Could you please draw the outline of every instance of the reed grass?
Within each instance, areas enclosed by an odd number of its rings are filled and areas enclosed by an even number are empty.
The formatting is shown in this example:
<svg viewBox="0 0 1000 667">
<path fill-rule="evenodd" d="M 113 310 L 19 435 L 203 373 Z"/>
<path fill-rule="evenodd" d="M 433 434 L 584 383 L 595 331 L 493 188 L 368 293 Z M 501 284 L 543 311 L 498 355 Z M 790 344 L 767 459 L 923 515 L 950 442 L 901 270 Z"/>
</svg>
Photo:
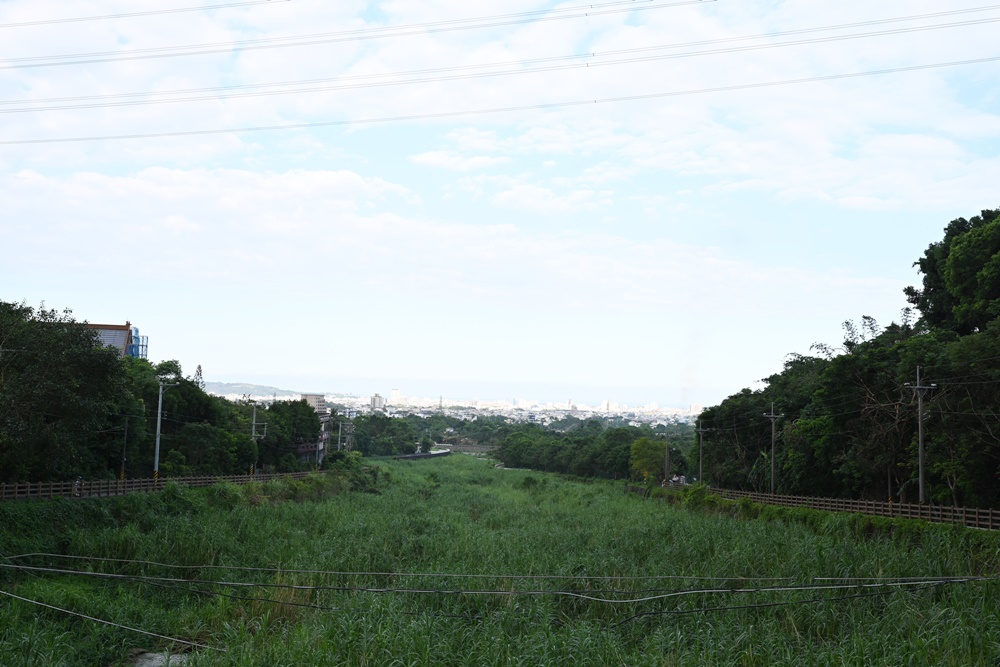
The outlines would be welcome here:
<svg viewBox="0 0 1000 667">
<path fill-rule="evenodd" d="M 737 591 L 764 585 L 757 578 L 781 578 L 787 583 L 817 583 L 821 578 L 994 577 L 1000 565 L 1000 540 L 996 535 L 945 526 L 873 524 L 845 515 L 768 512 L 743 505 L 700 501 L 672 504 L 623 494 L 620 485 L 602 481 L 576 481 L 529 471 L 500 470 L 467 456 L 428 461 L 385 462 L 376 480 L 358 484 L 326 480 L 193 490 L 174 488 L 159 496 L 0 506 L 0 555 L 36 551 L 128 560 L 124 563 L 36 558 L 16 561 L 132 576 L 169 576 L 186 580 L 167 586 L 127 579 L 108 580 L 69 575 L 0 571 L 3 590 L 96 617 L 221 649 L 193 651 L 189 664 L 197 667 L 307 665 L 990 665 L 1000 660 L 1000 587 L 991 580 L 894 591 L 847 591 L 880 594 L 842 599 L 844 591 Z M 169 643 L 4 598 L 0 600 L 0 653 L 2 665 L 125 665 L 131 650 L 172 648 Z M 709 591 L 649 601 L 611 604 L 560 594 L 569 592 L 611 598 L 705 588 Z M 152 561 L 182 566 L 171 570 L 136 561 Z M 254 585 L 248 588 L 208 583 L 217 580 Z M 247 572 L 237 567 L 277 568 L 281 571 Z M 566 579 L 529 579 L 526 575 L 558 575 Z M 273 588 L 275 584 L 339 589 Z M 653 579 L 664 576 L 738 579 Z M 532 589 L 543 595 L 514 595 Z M 348 574 L 292 572 L 318 570 Z"/>
</svg>

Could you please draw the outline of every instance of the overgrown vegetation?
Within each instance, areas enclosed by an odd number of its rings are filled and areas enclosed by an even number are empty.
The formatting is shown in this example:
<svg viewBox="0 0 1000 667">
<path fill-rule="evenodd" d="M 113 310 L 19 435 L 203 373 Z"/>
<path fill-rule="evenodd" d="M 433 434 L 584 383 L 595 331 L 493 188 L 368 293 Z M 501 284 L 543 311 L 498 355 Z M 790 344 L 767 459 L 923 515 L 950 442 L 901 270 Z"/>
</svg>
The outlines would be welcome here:
<svg viewBox="0 0 1000 667">
<path fill-rule="evenodd" d="M 575 481 L 533 471 L 499 470 L 472 457 L 455 456 L 429 461 L 385 463 L 378 477 L 355 469 L 377 493 L 341 493 L 332 476 L 254 488 L 223 486 L 197 492 L 174 487 L 162 495 L 95 500 L 0 505 L 0 553 L 8 557 L 34 552 L 79 556 L 81 560 L 39 556 L 0 561 L 118 575 L 120 579 L 1 568 L 2 590 L 55 606 L 215 648 L 194 650 L 190 664 L 200 667 L 298 665 L 815 665 L 848 664 L 994 665 L 1000 656 L 1000 591 L 995 580 L 940 584 L 943 579 L 998 575 L 1000 545 L 995 534 L 924 524 L 864 524 L 851 516 L 766 509 L 747 503 L 721 503 L 699 486 L 674 496 L 676 504 L 644 500 L 607 481 Z M 4 665 L 124 665 L 131 650 L 168 648 L 170 643 L 0 597 L 0 650 Z"/>
</svg>

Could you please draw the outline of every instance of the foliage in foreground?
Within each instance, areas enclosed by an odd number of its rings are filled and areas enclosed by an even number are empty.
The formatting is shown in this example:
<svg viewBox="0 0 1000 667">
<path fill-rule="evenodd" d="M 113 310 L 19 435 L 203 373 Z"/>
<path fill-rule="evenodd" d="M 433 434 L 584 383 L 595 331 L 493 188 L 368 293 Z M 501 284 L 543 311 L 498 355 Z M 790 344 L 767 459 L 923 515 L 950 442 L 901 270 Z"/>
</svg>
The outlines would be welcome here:
<svg viewBox="0 0 1000 667">
<path fill-rule="evenodd" d="M 428 461 L 389 462 L 373 493 L 295 493 L 296 484 L 282 484 L 282 494 L 302 502 L 264 502 L 269 488 L 191 491 L 175 488 L 157 497 L 23 504 L 4 517 L 3 555 L 32 551 L 124 559 L 130 562 L 69 561 L 46 556 L 15 561 L 129 576 L 166 576 L 183 581 L 109 580 L 42 572 L 2 574 L 2 590 L 97 617 L 225 650 L 195 650 L 191 664 L 201 667 L 299 665 L 831 665 L 994 665 L 1000 654 L 1000 592 L 995 581 L 892 589 L 774 590 L 787 584 L 812 585 L 859 577 L 872 584 L 910 577 L 997 576 L 1000 542 L 995 535 L 942 526 L 861 531 L 849 516 L 816 513 L 810 520 L 762 512 L 762 521 L 742 518 L 751 507 L 709 507 L 711 498 L 698 489 L 682 497 L 687 506 L 642 500 L 610 482 L 574 482 L 528 471 L 498 470 L 465 456 Z M 6 665 L 123 665 L 131 649 L 167 648 L 167 642 L 76 619 L 18 601 L 0 599 L 0 652 Z M 603 603 L 592 598 L 647 600 Z M 166 569 L 143 560 L 181 566 Z M 280 568 L 250 572 L 238 567 Z"/>
</svg>

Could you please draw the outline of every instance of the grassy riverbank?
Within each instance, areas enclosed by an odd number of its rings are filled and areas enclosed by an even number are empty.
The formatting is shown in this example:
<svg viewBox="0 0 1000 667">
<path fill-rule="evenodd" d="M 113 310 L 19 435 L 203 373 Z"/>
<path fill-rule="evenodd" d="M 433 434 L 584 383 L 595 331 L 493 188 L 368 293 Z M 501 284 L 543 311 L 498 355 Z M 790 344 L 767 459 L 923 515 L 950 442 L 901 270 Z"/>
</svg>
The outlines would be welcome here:
<svg viewBox="0 0 1000 667">
<path fill-rule="evenodd" d="M 526 471 L 501 471 L 470 457 L 454 456 L 441 460 L 383 463 L 384 473 L 349 494 L 346 481 L 287 483 L 244 489 L 229 486 L 101 501 L 34 503 L 1 506 L 0 554 L 58 553 L 86 558 L 28 557 L 1 562 L 114 576 L 110 578 L 44 571 L 0 571 L 3 591 L 75 612 L 211 647 L 192 650 L 192 665 L 591 665 L 995 665 L 1000 655 L 1000 586 L 990 581 L 915 585 L 911 579 L 996 576 L 1000 559 L 1000 538 L 953 527 L 863 533 L 849 517 L 749 519 L 640 499 L 607 482 L 577 482 Z M 0 652 L 6 665 L 123 665 L 130 651 L 167 647 L 169 642 L 0 596 Z"/>
</svg>

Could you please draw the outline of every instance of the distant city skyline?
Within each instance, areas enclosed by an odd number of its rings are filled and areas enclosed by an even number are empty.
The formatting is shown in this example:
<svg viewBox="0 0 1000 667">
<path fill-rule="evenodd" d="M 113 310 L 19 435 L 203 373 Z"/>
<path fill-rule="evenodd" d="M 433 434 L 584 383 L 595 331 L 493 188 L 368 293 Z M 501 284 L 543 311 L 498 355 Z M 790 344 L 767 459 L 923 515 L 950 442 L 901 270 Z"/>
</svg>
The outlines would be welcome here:
<svg viewBox="0 0 1000 667">
<path fill-rule="evenodd" d="M 321 386 L 319 381 L 287 378 L 287 382 L 269 382 L 244 379 L 221 380 L 205 370 L 208 383 L 240 383 L 255 384 L 303 394 L 311 393 L 338 394 L 366 399 L 377 393 L 383 397 L 389 406 L 402 404 L 417 399 L 428 402 L 437 402 L 442 396 L 446 402 L 450 400 L 490 402 L 511 401 L 546 403 L 565 403 L 571 400 L 575 405 L 600 406 L 609 401 L 615 404 L 639 407 L 655 404 L 661 408 L 685 410 L 694 405 L 708 406 L 715 404 L 694 400 L 668 400 L 671 392 L 660 391 L 668 399 L 657 399 L 657 389 L 629 389 L 609 390 L 603 396 L 599 387 L 572 387 L 556 384 L 526 384 L 496 385 L 489 383 L 451 382 L 415 382 L 407 384 L 377 379 L 354 378 L 330 382 L 328 386 Z M 398 391 L 398 399 L 393 399 L 394 390 Z"/>
</svg>

